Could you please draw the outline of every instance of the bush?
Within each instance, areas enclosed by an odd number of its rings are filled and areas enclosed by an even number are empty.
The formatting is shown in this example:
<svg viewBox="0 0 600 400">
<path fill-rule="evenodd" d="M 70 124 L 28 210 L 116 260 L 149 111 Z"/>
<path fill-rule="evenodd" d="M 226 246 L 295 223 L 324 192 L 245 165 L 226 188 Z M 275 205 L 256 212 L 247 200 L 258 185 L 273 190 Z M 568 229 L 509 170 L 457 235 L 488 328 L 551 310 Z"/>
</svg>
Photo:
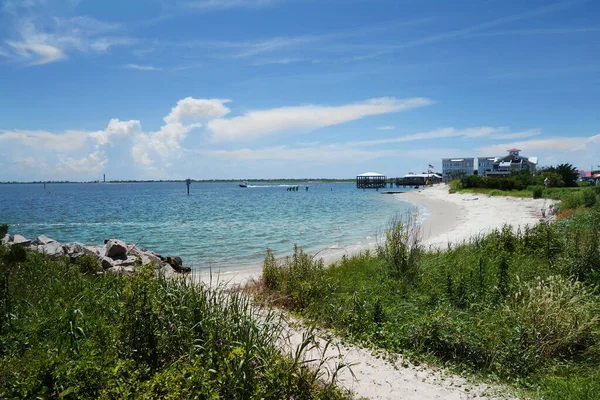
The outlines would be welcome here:
<svg viewBox="0 0 600 400">
<path fill-rule="evenodd" d="M 592 207 L 596 204 L 597 198 L 596 194 L 594 190 L 590 188 L 585 188 L 582 192 L 584 206 L 588 208 Z"/>
<path fill-rule="evenodd" d="M 538 185 L 536 186 L 534 186 L 532 191 L 533 193 L 533 197 L 534 199 L 538 199 L 543 197 L 543 187 Z"/>
<path fill-rule="evenodd" d="M 377 246 L 377 255 L 384 260 L 391 278 L 396 279 L 403 279 L 409 282 L 413 282 L 418 277 L 419 258 L 423 251 L 420 246 L 419 231 L 416 225 L 409 216 L 404 224 L 399 218 L 395 217 L 389 222 L 389 228 L 385 233 L 385 242 Z"/>
<path fill-rule="evenodd" d="M 562 202 L 558 205 L 560 210 L 574 209 L 583 206 L 585 202 L 584 196 L 582 192 L 578 191 L 579 192 L 572 192 L 568 193 L 562 197 Z"/>
<path fill-rule="evenodd" d="M 509 305 L 510 309 L 521 327 L 521 339 L 523 345 L 534 349 L 541 361 L 548 358 L 558 356 L 565 357 L 584 350 L 600 340 L 599 300 L 594 290 L 590 288 L 581 282 L 575 282 L 560 276 L 551 276 L 545 279 L 540 278 L 530 283 L 522 284 Z"/>
<path fill-rule="evenodd" d="M 303 308 L 308 306 L 314 301 L 321 301 L 327 287 L 323 272 L 324 266 L 323 260 L 319 258 L 316 260 L 304 252 L 299 246 L 295 245 L 293 255 L 287 257 L 279 263 L 274 259 L 272 252 L 268 249 L 264 262 L 263 269 L 263 276 L 267 289 L 274 291 L 278 291 L 287 296 L 283 301 L 291 308 Z"/>
</svg>

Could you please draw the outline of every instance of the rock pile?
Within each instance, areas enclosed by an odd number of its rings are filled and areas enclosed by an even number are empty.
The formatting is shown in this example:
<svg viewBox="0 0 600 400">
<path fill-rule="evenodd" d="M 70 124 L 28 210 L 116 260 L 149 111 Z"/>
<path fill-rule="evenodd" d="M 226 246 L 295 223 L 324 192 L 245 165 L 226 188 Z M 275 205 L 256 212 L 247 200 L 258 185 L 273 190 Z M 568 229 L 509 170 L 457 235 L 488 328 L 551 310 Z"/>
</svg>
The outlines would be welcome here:
<svg viewBox="0 0 600 400">
<path fill-rule="evenodd" d="M 7 235 L 0 240 L 0 244 L 12 245 L 18 244 L 53 257 L 66 256 L 74 260 L 85 255 L 91 255 L 97 258 L 105 271 L 111 273 L 133 273 L 135 264 L 147 265 L 151 263 L 157 269 L 162 269 L 167 275 L 175 272 L 184 273 L 192 271 L 189 266 L 184 266 L 180 257 L 176 256 L 163 257 L 154 252 L 139 248 L 133 244 L 129 244 L 117 239 L 105 240 L 104 246 L 88 245 L 76 242 L 63 244 L 43 235 L 38 237 L 34 240 L 29 240 L 21 235 Z"/>
</svg>

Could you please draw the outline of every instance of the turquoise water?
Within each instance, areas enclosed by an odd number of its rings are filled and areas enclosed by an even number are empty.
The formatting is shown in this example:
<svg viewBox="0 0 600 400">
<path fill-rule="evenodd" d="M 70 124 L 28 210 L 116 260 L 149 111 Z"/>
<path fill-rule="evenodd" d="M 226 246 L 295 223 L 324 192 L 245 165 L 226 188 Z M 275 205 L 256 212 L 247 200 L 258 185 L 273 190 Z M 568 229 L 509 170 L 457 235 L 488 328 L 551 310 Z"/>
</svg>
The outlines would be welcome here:
<svg viewBox="0 0 600 400">
<path fill-rule="evenodd" d="M 64 243 L 75 241 L 91 244 L 102 244 L 104 239 L 117 238 L 155 251 L 163 255 L 180 255 L 186 264 L 198 269 L 209 267 L 238 267 L 259 262 L 263 259 L 267 247 L 272 248 L 277 258 L 290 254 L 295 243 L 312 252 L 376 240 L 391 217 L 407 213 L 413 206 L 394 195 L 384 195 L 373 190 L 358 190 L 353 183 L 314 183 L 308 182 L 300 185 L 299 191 L 287 191 L 287 186 L 279 185 L 257 184 L 248 188 L 240 188 L 237 183 L 193 183 L 188 197 L 184 183 L 70 184 L 47 184 L 46 189 L 40 184 L 0 185 L 0 223 L 9 223 L 11 233 L 18 233 L 30 238 L 43 234 Z"/>
</svg>

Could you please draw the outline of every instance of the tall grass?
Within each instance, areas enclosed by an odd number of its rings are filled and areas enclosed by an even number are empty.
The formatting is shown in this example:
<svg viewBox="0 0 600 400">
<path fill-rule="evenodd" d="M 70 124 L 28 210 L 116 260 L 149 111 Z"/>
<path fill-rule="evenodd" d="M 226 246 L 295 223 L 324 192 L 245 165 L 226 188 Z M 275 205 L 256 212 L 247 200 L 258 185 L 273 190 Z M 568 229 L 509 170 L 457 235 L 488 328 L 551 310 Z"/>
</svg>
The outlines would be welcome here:
<svg viewBox="0 0 600 400">
<path fill-rule="evenodd" d="M 304 361 L 305 355 L 315 341 L 314 336 L 307 335 L 302 345 L 291 354 L 282 354 L 283 324 L 278 313 L 257 309 L 244 293 L 213 289 L 183 279 L 167 279 L 156 275 L 153 267 L 140 267 L 133 276 L 83 275 L 79 266 L 66 259 L 51 260 L 40 254 L 24 252 L 15 259 L 16 245 L 9 248 L 0 247 L 0 270 L 4 279 L 1 302 L 0 351 L 0 398 L 64 398 L 81 399 L 148 398 L 153 399 L 208 398 L 246 399 L 251 398 L 347 398 L 335 385 L 336 368 L 328 373 L 322 363 L 309 364 Z"/>
<path fill-rule="evenodd" d="M 388 231 L 388 238 L 375 255 L 367 252 L 354 257 L 346 257 L 328 268 L 319 268 L 302 276 L 303 285 L 326 283 L 327 290 L 312 293 L 309 301 L 294 304 L 294 309 L 309 319 L 320 323 L 353 341 L 442 363 L 514 383 L 527 390 L 527 395 L 538 393 L 549 398 L 581 383 L 582 379 L 594 379 L 600 366 L 600 297 L 598 293 L 600 282 L 600 208 L 596 205 L 590 208 L 579 208 L 571 217 L 552 224 L 546 223 L 516 231 L 507 226 L 443 251 L 421 252 L 411 258 L 410 249 L 420 249 L 418 240 L 410 240 L 405 225 L 395 224 Z M 291 268 L 289 261 L 282 264 L 270 264 L 271 272 L 284 281 Z M 270 286 L 270 298 L 284 298 L 292 294 L 285 286 Z M 591 380 L 584 389 L 572 393 L 588 393 L 591 398 L 600 391 L 600 382 Z"/>
</svg>

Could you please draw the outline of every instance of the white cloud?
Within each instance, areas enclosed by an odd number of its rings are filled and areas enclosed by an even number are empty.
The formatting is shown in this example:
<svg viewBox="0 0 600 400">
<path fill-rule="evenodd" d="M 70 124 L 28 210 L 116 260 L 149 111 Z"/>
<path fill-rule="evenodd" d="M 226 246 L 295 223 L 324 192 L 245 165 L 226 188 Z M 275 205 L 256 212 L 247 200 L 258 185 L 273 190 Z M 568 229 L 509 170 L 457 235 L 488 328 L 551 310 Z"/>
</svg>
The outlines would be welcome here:
<svg viewBox="0 0 600 400">
<path fill-rule="evenodd" d="M 178 101 L 176 105 L 164 119 L 167 124 L 171 123 L 180 122 L 187 119 L 198 120 L 198 119 L 203 120 L 220 118 L 228 114 L 231 110 L 224 105 L 231 100 L 223 99 L 197 99 L 190 97 L 188 97 Z"/>
<path fill-rule="evenodd" d="M 378 145 L 420 140 L 427 140 L 451 137 L 457 137 L 461 136 L 468 137 L 479 137 L 488 135 L 492 133 L 501 132 L 507 128 L 480 127 L 464 129 L 457 129 L 449 127 L 450 128 L 441 128 L 430 131 L 417 133 L 394 138 L 379 139 L 364 141 L 356 141 L 351 143 L 352 145 L 361 146 L 373 146 Z"/>
<path fill-rule="evenodd" d="M 89 45 L 91 49 L 99 53 L 104 53 L 108 51 L 111 47 L 120 46 L 127 46 L 132 45 L 138 42 L 138 40 L 132 38 L 118 37 L 103 37 L 98 39 L 91 41 Z"/>
<path fill-rule="evenodd" d="M 100 36 L 120 28 L 119 25 L 105 23 L 89 17 L 81 16 L 69 18 L 34 18 L 19 19 L 15 16 L 16 29 L 4 43 L 8 44 L 4 48 L 0 47 L 0 55 L 31 65 L 41 65 L 59 61 L 68 58 L 68 54 L 74 52 L 88 52 L 105 53 L 110 47 L 119 45 L 124 46 L 134 44 L 136 40 L 129 38 Z"/>
<path fill-rule="evenodd" d="M 364 151 L 359 149 L 346 147 L 342 145 L 328 145 L 325 146 L 290 148 L 286 146 L 279 146 L 257 149 L 218 150 L 204 153 L 214 157 L 227 160 L 246 161 L 265 161 L 269 160 L 300 161 L 315 162 L 321 164 L 328 164 L 342 162 L 352 162 L 358 159 L 362 161 L 391 156 L 396 156 L 398 152 L 389 150 L 371 151 Z"/>
<path fill-rule="evenodd" d="M 270 59 L 260 60 L 253 63 L 253 65 L 257 66 L 261 66 L 277 64 L 282 65 L 287 65 L 295 63 L 299 63 L 307 60 L 302 58 L 297 58 L 287 57 L 286 58 Z"/>
<path fill-rule="evenodd" d="M 231 111 L 224 105 L 231 100 L 223 99 L 199 99 L 188 97 L 178 101 L 167 116 L 164 117 L 165 124 L 157 131 L 149 133 L 143 133 L 136 136 L 135 144 L 132 148 L 131 153 L 133 158 L 136 163 L 146 168 L 154 168 L 151 153 L 160 157 L 163 159 L 180 149 L 180 143 L 188 134 L 193 129 L 199 128 L 203 125 L 197 121 L 203 121 L 223 117 Z"/>
<path fill-rule="evenodd" d="M 214 9 L 243 8 L 252 8 L 268 6 L 277 2 L 277 0 L 197 0 L 185 3 L 187 7 L 192 8 L 203 9 L 207 10 Z"/>
<path fill-rule="evenodd" d="M 437 129 L 430 131 L 423 132 L 392 138 L 379 139 L 364 141 L 359 141 L 351 142 L 350 145 L 361 146 L 373 146 L 387 144 L 421 140 L 428 140 L 452 137 L 475 138 L 485 137 L 489 139 L 500 140 L 531 137 L 541 134 L 541 129 L 534 129 L 518 132 L 511 132 L 507 127 L 484 127 L 486 126 L 463 129 L 458 129 L 450 127 Z"/>
<path fill-rule="evenodd" d="M 149 139 L 148 135 L 140 134 L 135 136 L 135 142 L 132 148 L 131 152 L 134 162 L 142 166 L 147 167 L 152 166 L 152 161 L 150 158 L 148 153 Z"/>
<path fill-rule="evenodd" d="M 82 158 L 76 159 L 68 157 L 60 160 L 59 164 L 55 167 L 53 172 L 57 175 L 82 174 L 85 175 L 102 173 L 108 161 L 108 160 L 102 151 L 97 151 Z"/>
<path fill-rule="evenodd" d="M 525 151 L 529 154 L 538 151 L 550 151 L 573 152 L 592 152 L 596 154 L 600 154 L 600 134 L 588 137 L 559 137 L 544 139 L 532 140 L 516 142 L 508 142 L 501 144 L 497 144 L 480 148 L 480 152 L 488 154 L 502 154 L 506 152 L 506 149 L 516 147 Z"/>
<path fill-rule="evenodd" d="M 162 126 L 158 131 L 149 135 L 149 140 L 148 147 L 160 154 L 165 154 L 180 149 L 180 141 L 183 140 L 191 129 L 198 126 L 192 125 L 187 125 L 177 122 L 173 122 Z"/>
<path fill-rule="evenodd" d="M 380 130 L 392 130 L 396 128 L 395 126 L 387 125 L 385 126 L 381 126 L 376 129 Z"/>
<path fill-rule="evenodd" d="M 163 69 L 149 65 L 129 64 L 125 64 L 123 67 L 127 69 L 139 70 L 144 71 L 159 71 Z"/>
<path fill-rule="evenodd" d="M 34 61 L 30 61 L 30 65 L 41 65 L 51 63 L 66 58 L 65 54 L 58 48 L 47 44 L 41 43 L 13 42 L 8 41 L 7 42 L 16 52 L 20 56 L 24 59 L 30 60 L 35 57 Z"/>
<path fill-rule="evenodd" d="M 15 130 L 11 131 L 3 131 L 0 134 L 0 141 L 15 141 L 32 148 L 47 149 L 51 151 L 75 151 L 83 148 L 87 140 L 87 132 L 81 131 L 70 130 L 60 134 L 55 134 L 47 131 L 39 130 L 35 131 L 25 130 Z"/>
<path fill-rule="evenodd" d="M 323 106 L 311 105 L 291 107 L 284 107 L 265 110 L 250 111 L 244 115 L 228 119 L 216 119 L 209 122 L 207 128 L 211 132 L 213 141 L 229 141 L 256 138 L 287 130 L 296 130 L 300 129 L 309 130 L 335 125 L 363 118 L 368 116 L 399 112 L 413 108 L 426 106 L 434 103 L 430 100 L 425 98 L 413 98 L 400 100 L 392 97 L 385 97 L 371 99 L 363 102 L 338 106 Z"/>
<path fill-rule="evenodd" d="M 115 135 L 122 136 L 129 136 L 141 132 L 141 125 L 139 120 L 120 121 L 118 118 L 112 118 L 109 122 L 106 128 L 102 131 L 92 132 L 87 135 L 98 144 L 96 145 L 102 146 L 110 143 L 110 137 Z"/>
</svg>

